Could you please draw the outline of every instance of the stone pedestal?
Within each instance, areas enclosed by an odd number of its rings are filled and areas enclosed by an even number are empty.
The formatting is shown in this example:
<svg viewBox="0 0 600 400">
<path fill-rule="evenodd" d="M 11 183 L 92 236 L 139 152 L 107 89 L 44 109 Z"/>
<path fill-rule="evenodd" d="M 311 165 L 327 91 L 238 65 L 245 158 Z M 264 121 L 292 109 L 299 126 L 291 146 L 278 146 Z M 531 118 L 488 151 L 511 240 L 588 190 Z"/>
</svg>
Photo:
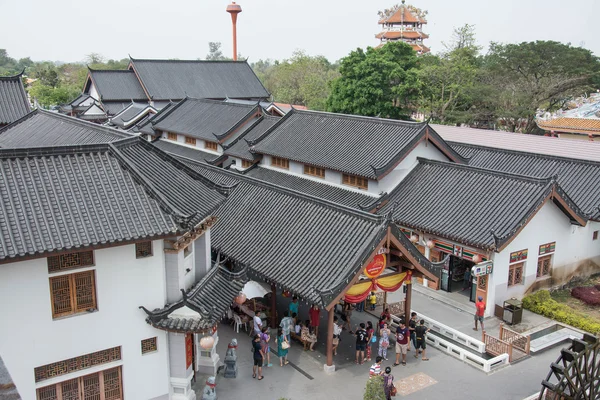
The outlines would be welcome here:
<svg viewBox="0 0 600 400">
<path fill-rule="evenodd" d="M 335 371 L 335 365 L 333 364 L 330 366 L 329 366 L 326 364 L 324 364 L 324 371 L 325 373 L 330 375 L 334 373 Z"/>
<path fill-rule="evenodd" d="M 191 381 L 193 374 L 190 374 L 188 379 L 175 378 L 171 377 L 170 380 L 171 389 L 172 393 L 171 400 L 196 400 L 196 395 L 195 391 L 191 387 Z"/>
<path fill-rule="evenodd" d="M 200 345 L 200 340 L 202 337 L 202 335 L 195 335 L 197 340 L 196 347 L 197 351 L 196 354 L 196 364 L 197 370 L 200 374 L 207 375 L 216 376 L 219 362 L 220 362 L 220 358 L 216 351 L 216 349 L 219 339 L 218 335 L 218 331 L 215 331 L 213 335 L 214 343 L 212 348 L 208 350 L 203 349 Z"/>
</svg>

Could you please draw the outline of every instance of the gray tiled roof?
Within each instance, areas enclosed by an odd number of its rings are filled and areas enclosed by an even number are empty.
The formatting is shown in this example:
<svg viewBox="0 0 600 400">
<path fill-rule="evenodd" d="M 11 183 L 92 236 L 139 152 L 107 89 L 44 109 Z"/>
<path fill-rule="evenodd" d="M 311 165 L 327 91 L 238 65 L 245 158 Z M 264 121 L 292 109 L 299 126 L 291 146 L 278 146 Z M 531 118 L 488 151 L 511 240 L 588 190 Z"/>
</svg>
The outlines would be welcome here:
<svg viewBox="0 0 600 400">
<path fill-rule="evenodd" d="M 146 103 L 138 103 L 134 102 L 110 119 L 110 124 L 117 126 L 124 129 L 127 129 L 143 118 L 150 111 L 157 112 L 153 107 Z"/>
<path fill-rule="evenodd" d="M 175 332 L 201 332 L 209 329 L 219 322 L 235 298 L 242 289 L 247 281 L 246 268 L 236 273 L 230 272 L 222 267 L 214 265 L 206 276 L 199 281 L 189 292 L 185 294 L 183 299 L 163 308 L 150 311 L 141 306 L 148 315 L 146 322 L 159 329 Z M 180 318 L 168 317 L 172 312 L 185 306 L 199 313 L 202 318 Z"/>
<path fill-rule="evenodd" d="M 129 106 L 131 103 L 131 101 L 102 101 L 101 105 L 104 110 L 108 116 L 113 116 L 119 113 Z"/>
<path fill-rule="evenodd" d="M 219 159 L 222 156 L 204 151 L 198 148 L 191 148 L 191 147 L 176 143 L 167 139 L 160 138 L 152 143 L 162 150 L 172 155 L 182 157 L 204 163 L 212 163 Z"/>
<path fill-rule="evenodd" d="M 551 178 L 541 179 L 527 177 L 451 163 L 419 159 L 419 163 L 389 195 L 389 202 L 381 208 L 380 213 L 385 214 L 393 210 L 393 220 L 400 225 L 430 233 L 481 249 L 498 249 L 515 233 L 554 190 L 583 216 L 577 208 Z"/>
<path fill-rule="evenodd" d="M 469 159 L 469 165 L 517 174 L 542 178 L 557 174 L 557 181 L 570 197 L 589 218 L 600 221 L 600 162 L 589 161 L 548 155 L 537 154 L 456 143 L 450 143 L 452 147 Z"/>
<path fill-rule="evenodd" d="M 88 246 L 182 233 L 210 214 L 224 199 L 223 195 L 212 189 L 216 186 L 189 169 L 181 168 L 178 162 L 148 143 L 136 137 L 112 143 L 53 148 L 23 149 L 0 149 L 0 196 L 3 200 L 0 209 L 0 260 Z"/>
<path fill-rule="evenodd" d="M 60 114 L 38 109 L 12 124 L 0 129 L 0 148 L 23 148 L 80 144 L 105 143 L 129 137 L 132 135 L 114 129 Z"/>
<path fill-rule="evenodd" d="M 137 100 L 144 101 L 149 101 L 138 79 L 133 71 L 129 70 L 97 70 L 89 69 L 89 74 L 97 90 L 100 97 L 98 100 L 103 101 L 114 101 L 118 100 L 125 101 Z"/>
<path fill-rule="evenodd" d="M 231 142 L 224 152 L 224 154 L 250 161 L 254 161 L 256 157 L 256 154 L 250 152 L 250 146 L 247 142 L 257 139 L 266 133 L 266 131 L 278 122 L 282 118 L 267 115 L 263 115 L 259 120 L 255 121 L 255 123 L 241 135 Z"/>
<path fill-rule="evenodd" d="M 357 273 L 376 245 L 386 234 L 388 223 L 385 218 L 358 211 L 252 179 L 244 178 L 229 195 L 228 200 L 216 211 L 217 221 L 213 227 L 211 237 L 213 250 L 244 264 L 250 268 L 249 273 L 258 275 L 262 279 L 273 281 L 283 288 L 291 290 L 311 302 L 324 306 L 328 301 L 321 296 L 326 292 L 337 295 L 346 284 L 347 279 Z M 289 274 L 290 268 L 295 271 Z"/>
<path fill-rule="evenodd" d="M 436 146 L 458 162 L 465 162 L 427 124 L 321 112 L 291 110 L 271 131 L 266 137 L 255 144 L 255 152 L 268 154 L 347 173 L 375 179 L 385 173 L 410 152 L 417 143 L 427 137 L 436 142 Z"/>
<path fill-rule="evenodd" d="M 260 167 L 255 167 L 247 171 L 245 175 L 264 181 L 324 199 L 339 204 L 358 209 L 359 205 L 366 206 L 378 201 L 378 197 L 374 197 L 348 190 L 328 184 L 316 182 L 316 181 L 269 169 Z"/>
<path fill-rule="evenodd" d="M 5 400 L 21 400 L 21 397 L 1 357 L 0 358 L 0 399 Z"/>
<path fill-rule="evenodd" d="M 253 99 L 266 98 L 270 96 L 247 62 L 221 61 L 173 60 L 154 60 L 130 59 L 132 64 L 142 84 L 153 100 L 179 100 L 187 97 L 220 99 L 231 98 L 244 98 Z"/>
<path fill-rule="evenodd" d="M 0 126 L 11 123 L 21 118 L 32 110 L 31 109 L 23 84 L 21 80 L 22 74 L 17 74 L 19 75 L 4 77 L 0 77 Z"/>
<path fill-rule="evenodd" d="M 164 112 L 159 113 L 151 122 L 154 129 L 182 134 L 192 137 L 216 142 L 221 141 L 216 136 L 223 139 L 253 117 L 259 110 L 258 106 L 245 105 L 213 100 L 186 98 Z M 240 128 L 239 133 L 244 132 Z"/>
</svg>

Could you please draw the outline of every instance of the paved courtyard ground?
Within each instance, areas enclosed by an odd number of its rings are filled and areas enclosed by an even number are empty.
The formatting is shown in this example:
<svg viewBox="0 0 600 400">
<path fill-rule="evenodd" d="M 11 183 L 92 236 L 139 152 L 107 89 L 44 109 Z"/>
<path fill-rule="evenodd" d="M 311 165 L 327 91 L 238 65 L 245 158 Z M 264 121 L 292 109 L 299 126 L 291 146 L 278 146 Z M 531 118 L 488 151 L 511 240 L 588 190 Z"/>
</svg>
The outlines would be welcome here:
<svg viewBox="0 0 600 400">
<path fill-rule="evenodd" d="M 358 365 L 354 364 L 354 337 L 344 330 L 338 354 L 334 359 L 337 371 L 329 376 L 322 371 L 325 360 L 325 329 L 321 329 L 318 345 L 315 352 L 303 351 L 301 344 L 294 343 L 289 352 L 289 365 L 280 368 L 275 354 L 271 354 L 272 368 L 264 368 L 265 379 L 261 381 L 252 378 L 252 355 L 249 335 L 242 329 L 238 335 L 228 325 L 221 325 L 218 352 L 223 360 L 228 342 L 235 336 L 239 343 L 238 360 L 239 374 L 237 379 L 217 378 L 219 399 L 254 398 L 277 400 L 283 398 L 294 400 L 309 399 L 362 399 L 370 364 Z M 392 367 L 396 381 L 404 380 L 399 388 L 404 395 L 398 395 L 396 399 L 461 399 L 523 399 L 539 391 L 541 381 L 548 372 L 550 363 L 557 359 L 561 345 L 488 375 L 431 347 L 427 347 L 430 360 L 425 362 L 413 358 L 413 353 L 409 353 L 407 366 Z M 473 315 L 414 291 L 413 297 L 413 309 L 459 330 L 477 337 L 478 333 L 472 330 Z M 352 320 L 354 324 L 371 319 L 374 323 L 376 319 L 367 313 L 354 312 Z M 389 360 L 382 365 L 391 366 L 395 354 L 390 348 Z M 307 317 L 308 305 L 301 305 L 301 317 Z M 500 325 L 495 319 L 487 319 L 490 325 Z M 202 388 L 203 377 L 198 377 L 198 389 Z M 325 326 L 324 314 L 321 323 Z"/>
</svg>

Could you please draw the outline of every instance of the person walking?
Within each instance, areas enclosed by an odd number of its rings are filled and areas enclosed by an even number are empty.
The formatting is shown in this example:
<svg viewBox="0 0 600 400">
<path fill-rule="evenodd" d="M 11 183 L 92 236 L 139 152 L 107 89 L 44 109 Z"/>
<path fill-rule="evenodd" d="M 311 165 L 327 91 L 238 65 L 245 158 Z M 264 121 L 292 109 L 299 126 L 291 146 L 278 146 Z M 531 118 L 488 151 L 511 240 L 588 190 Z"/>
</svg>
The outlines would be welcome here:
<svg viewBox="0 0 600 400">
<path fill-rule="evenodd" d="M 379 357 L 376 357 L 375 363 L 371 365 L 369 372 L 369 377 L 370 377 L 376 376 L 384 374 L 381 368 L 382 357 L 378 356 Z"/>
<path fill-rule="evenodd" d="M 394 378 L 392 374 L 391 373 L 391 369 L 390 367 L 386 367 L 383 375 L 384 391 L 385 392 L 386 400 L 391 400 L 392 396 L 396 396 L 396 389 L 393 382 L 394 382 Z"/>
<path fill-rule="evenodd" d="M 374 328 L 371 321 L 367 321 L 366 331 L 367 331 L 368 338 L 366 346 L 366 355 L 367 361 L 371 361 L 371 357 L 372 343 L 376 342 L 376 338 Z"/>
<path fill-rule="evenodd" d="M 371 310 L 374 311 L 376 307 L 377 299 L 376 295 L 374 291 L 372 291 L 369 297 L 369 302 Z"/>
<path fill-rule="evenodd" d="M 396 343 L 395 347 L 396 355 L 394 366 L 399 366 L 400 356 L 402 356 L 402 365 L 405 366 L 406 364 L 406 359 L 409 343 L 409 337 L 410 335 L 409 330 L 406 326 L 404 320 L 400 320 L 399 326 L 396 330 Z"/>
<path fill-rule="evenodd" d="M 320 311 L 319 307 L 315 304 L 309 311 L 310 322 L 310 326 L 314 329 L 314 333 L 318 338 L 318 332 L 320 321 Z"/>
<path fill-rule="evenodd" d="M 387 323 L 384 323 L 382 328 L 380 331 L 380 337 L 379 342 L 378 355 L 383 357 L 383 359 L 387 360 L 387 349 L 389 345 L 389 337 L 391 332 L 389 328 L 388 327 Z"/>
<path fill-rule="evenodd" d="M 412 312 L 408 327 L 409 328 L 410 336 L 410 340 L 409 344 L 408 351 L 411 351 L 410 346 L 411 342 L 413 346 L 416 350 L 416 338 L 415 329 L 417 326 L 417 314 L 416 312 Z"/>
<path fill-rule="evenodd" d="M 310 345 L 310 351 L 314 351 L 314 346 L 317 341 L 317 336 L 312 333 L 309 331 L 310 321 L 306 320 L 301 329 L 301 340 L 305 343 L 311 344 Z"/>
<path fill-rule="evenodd" d="M 262 349 L 260 335 L 256 334 L 252 342 L 253 348 L 253 378 L 257 378 L 257 370 L 258 372 L 258 380 L 261 380 L 265 377 L 262 375 L 262 367 L 264 358 L 264 354 Z"/>
<path fill-rule="evenodd" d="M 332 342 L 333 346 L 332 351 L 333 351 L 333 355 L 337 355 L 337 347 L 339 346 L 341 331 L 342 333 L 342 329 L 341 327 L 338 323 L 338 317 L 334 315 L 333 334 L 333 338 Z"/>
<path fill-rule="evenodd" d="M 424 326 L 425 322 L 422 318 L 419 324 L 415 330 L 416 337 L 415 358 L 419 358 L 419 353 L 422 353 L 422 360 L 426 361 L 430 360 L 426 357 L 426 340 L 425 338 L 428 331 L 431 330 Z"/>
<path fill-rule="evenodd" d="M 293 327 L 293 321 L 291 317 L 288 315 L 290 315 L 288 310 L 284 311 L 284 318 L 281 320 L 280 325 L 284 335 L 285 335 L 288 342 L 289 344 L 291 340 L 290 334 L 291 330 Z"/>
<path fill-rule="evenodd" d="M 361 323 L 359 329 L 355 332 L 356 338 L 356 364 L 363 364 L 365 359 L 364 355 L 366 349 L 366 345 L 368 338 L 364 323 Z"/>
<path fill-rule="evenodd" d="M 262 366 L 272 367 L 272 364 L 270 362 L 270 347 L 269 343 L 270 339 L 269 328 L 267 327 L 263 327 L 260 335 L 261 341 L 261 345 L 263 349 L 263 352 L 266 356 L 266 362 L 267 363 Z"/>
<path fill-rule="evenodd" d="M 280 362 L 280 366 L 286 365 L 290 362 L 287 361 L 288 350 L 289 346 L 289 342 L 283 332 L 281 328 L 278 328 L 276 342 L 277 340 L 278 355 Z M 285 347 L 284 343 L 288 343 L 287 344 L 288 347 L 284 348 Z"/>
<path fill-rule="evenodd" d="M 289 305 L 289 315 L 293 315 L 294 313 L 298 315 L 299 305 L 297 296 L 293 296 L 292 299 L 291 303 Z"/>
<path fill-rule="evenodd" d="M 482 296 L 478 296 L 478 300 L 475 304 L 476 310 L 474 318 L 475 327 L 473 328 L 476 332 L 478 329 L 478 320 L 481 324 L 482 331 L 484 331 L 484 315 L 486 307 L 486 303 L 483 301 L 483 297 Z"/>
</svg>

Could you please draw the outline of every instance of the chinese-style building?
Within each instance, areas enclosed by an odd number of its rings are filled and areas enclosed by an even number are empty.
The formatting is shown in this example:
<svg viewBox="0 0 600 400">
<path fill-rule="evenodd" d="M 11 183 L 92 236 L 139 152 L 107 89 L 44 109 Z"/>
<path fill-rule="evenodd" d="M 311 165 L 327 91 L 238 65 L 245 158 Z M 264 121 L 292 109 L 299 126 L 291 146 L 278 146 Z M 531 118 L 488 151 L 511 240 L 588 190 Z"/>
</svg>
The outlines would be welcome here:
<svg viewBox="0 0 600 400">
<path fill-rule="evenodd" d="M 422 29 L 427 22 L 424 17 L 417 12 L 413 7 L 407 6 L 404 0 L 398 9 L 390 16 L 382 18 L 379 22 L 381 26 L 381 32 L 375 36 L 381 41 L 380 46 L 389 41 L 396 41 L 401 40 L 408 44 L 419 54 L 424 54 L 430 52 L 429 48 L 423 44 L 423 40 L 430 37 Z"/>
<path fill-rule="evenodd" d="M 564 110 L 560 110 L 552 114 L 548 113 L 537 116 L 536 121 L 539 128 L 546 131 L 546 135 L 556 137 L 572 139 L 580 139 L 594 141 L 594 139 L 600 137 L 600 93 L 594 93 L 587 97 L 583 97 L 575 99 L 567 104 L 571 108 Z"/>
<path fill-rule="evenodd" d="M 4 77 L 0 77 L 0 128 L 13 122 L 23 117 L 31 111 L 31 107 L 22 82 L 22 78 L 23 72 L 17 75 Z"/>
</svg>

